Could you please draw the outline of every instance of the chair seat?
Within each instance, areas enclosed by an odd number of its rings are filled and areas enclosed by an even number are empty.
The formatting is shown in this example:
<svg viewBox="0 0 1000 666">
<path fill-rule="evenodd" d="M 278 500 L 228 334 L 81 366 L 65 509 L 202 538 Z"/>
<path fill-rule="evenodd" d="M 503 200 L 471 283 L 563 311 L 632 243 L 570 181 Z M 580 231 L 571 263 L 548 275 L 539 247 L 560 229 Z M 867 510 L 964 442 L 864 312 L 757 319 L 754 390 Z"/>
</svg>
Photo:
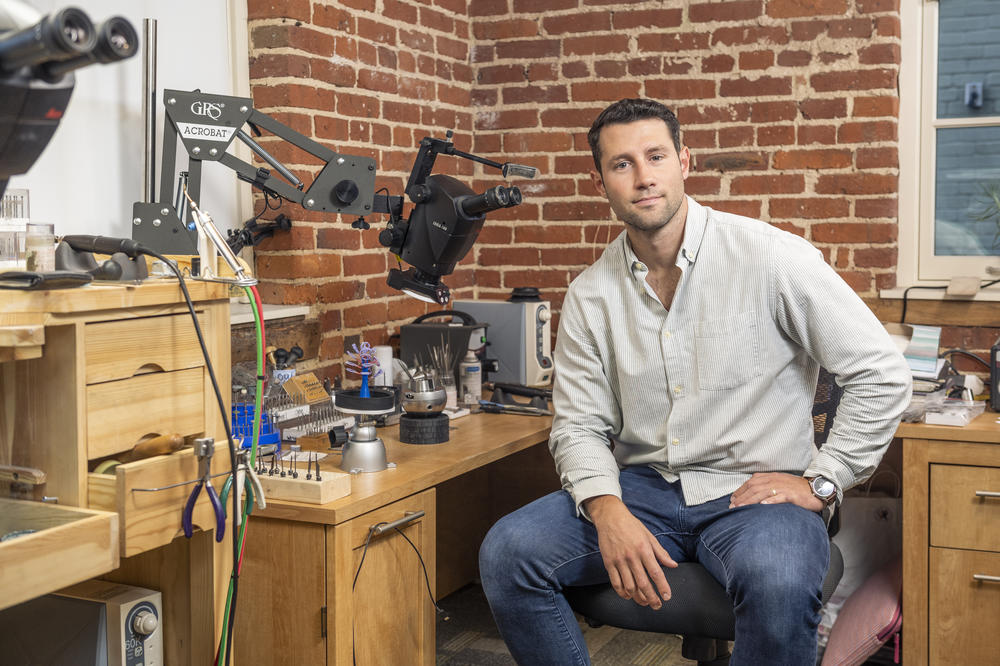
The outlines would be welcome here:
<svg viewBox="0 0 1000 666">
<path fill-rule="evenodd" d="M 722 585 L 699 563 L 685 562 L 674 568 L 663 568 L 673 596 L 656 611 L 617 596 L 610 584 L 568 587 L 563 590 L 572 609 L 591 621 L 625 629 L 675 634 L 733 641 L 735 620 L 731 601 Z M 843 557 L 838 547 L 831 541 L 830 565 L 822 590 L 823 604 L 830 598 L 843 573 Z"/>
</svg>

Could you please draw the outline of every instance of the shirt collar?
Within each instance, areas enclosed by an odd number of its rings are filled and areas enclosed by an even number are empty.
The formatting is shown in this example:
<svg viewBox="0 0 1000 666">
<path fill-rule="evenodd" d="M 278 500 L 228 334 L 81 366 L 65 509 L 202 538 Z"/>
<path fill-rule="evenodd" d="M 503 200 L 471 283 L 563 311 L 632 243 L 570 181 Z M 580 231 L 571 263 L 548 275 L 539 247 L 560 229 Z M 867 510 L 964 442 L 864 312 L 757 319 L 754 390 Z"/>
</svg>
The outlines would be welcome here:
<svg viewBox="0 0 1000 666">
<path fill-rule="evenodd" d="M 707 209 L 699 204 L 691 198 L 687 196 L 687 205 L 688 209 L 684 236 L 676 265 L 681 268 L 694 263 L 702 242 L 707 222 Z M 623 233 L 623 244 L 626 266 L 635 279 L 645 280 L 649 268 L 636 257 L 627 234 Z"/>
</svg>

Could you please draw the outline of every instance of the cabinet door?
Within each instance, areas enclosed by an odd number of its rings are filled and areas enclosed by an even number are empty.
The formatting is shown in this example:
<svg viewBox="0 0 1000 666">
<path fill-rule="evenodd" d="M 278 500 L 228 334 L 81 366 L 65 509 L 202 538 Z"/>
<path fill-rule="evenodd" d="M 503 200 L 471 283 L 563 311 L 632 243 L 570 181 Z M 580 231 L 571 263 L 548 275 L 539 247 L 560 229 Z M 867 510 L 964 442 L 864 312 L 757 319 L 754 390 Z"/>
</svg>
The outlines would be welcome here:
<svg viewBox="0 0 1000 666">
<path fill-rule="evenodd" d="M 1000 633 L 996 630 L 1000 624 L 1000 582 L 974 579 L 975 574 L 996 578 L 1000 577 L 1000 553 L 979 552 L 953 549 L 930 548 L 929 638 L 930 664 L 984 664 L 995 663 L 1000 649 Z"/>
<path fill-rule="evenodd" d="M 329 585 L 333 598 L 330 602 L 330 664 L 356 664 L 360 666 L 387 664 L 408 664 L 430 666 L 435 662 L 435 612 L 428 591 L 423 568 L 414 545 L 424 560 L 431 591 L 435 588 L 435 542 L 434 489 L 404 499 L 328 529 L 328 552 L 336 553 L 335 561 L 329 563 L 328 573 L 335 578 Z M 389 523 L 421 511 L 423 516 L 368 539 L 370 528 L 380 523 Z"/>
<path fill-rule="evenodd" d="M 288 664 L 318 665 L 326 663 L 326 645 L 323 613 L 326 601 L 326 561 L 324 527 L 320 525 L 250 516 L 248 525 L 246 546 L 239 586 L 233 645 L 235 663 L 282 666 Z"/>
</svg>

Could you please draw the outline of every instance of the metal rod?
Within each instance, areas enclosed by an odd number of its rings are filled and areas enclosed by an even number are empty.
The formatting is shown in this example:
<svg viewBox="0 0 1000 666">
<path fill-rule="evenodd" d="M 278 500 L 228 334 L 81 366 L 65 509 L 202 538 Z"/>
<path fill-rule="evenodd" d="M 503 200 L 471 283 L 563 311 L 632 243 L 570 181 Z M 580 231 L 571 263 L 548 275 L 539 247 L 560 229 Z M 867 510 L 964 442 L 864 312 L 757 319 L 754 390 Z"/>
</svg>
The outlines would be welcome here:
<svg viewBox="0 0 1000 666">
<path fill-rule="evenodd" d="M 425 511 L 421 510 L 416 512 L 409 512 L 403 517 L 389 523 L 373 525 L 371 531 L 375 537 L 387 531 L 401 527 L 406 524 L 417 520 L 425 515 Z"/>
<path fill-rule="evenodd" d="M 155 187 L 156 171 L 156 143 L 155 139 L 156 123 L 156 79 L 157 23 L 156 19 L 145 18 L 143 22 L 143 46 L 144 60 L 142 82 L 142 110 L 144 121 L 143 189 L 143 201 L 153 203 L 156 199 Z"/>
<path fill-rule="evenodd" d="M 257 155 L 269 164 L 297 188 L 302 188 L 303 182 L 299 179 L 296 176 L 241 129 L 236 132 L 237 138 L 251 149 Z"/>
<path fill-rule="evenodd" d="M 176 483 L 161 487 L 149 488 L 132 488 L 131 492 L 155 492 L 162 491 L 195 483 L 197 483 L 201 478 L 187 481 Z M 230 471 L 218 473 L 210 476 L 210 478 L 214 478 L 231 475 Z"/>
<path fill-rule="evenodd" d="M 994 576 L 983 574 L 973 574 L 973 579 L 977 581 L 984 582 L 993 582 L 1000 583 L 1000 576 Z"/>
<path fill-rule="evenodd" d="M 1000 498 L 1000 492 L 992 491 L 981 491 L 975 491 L 976 497 L 991 498 Z"/>
</svg>

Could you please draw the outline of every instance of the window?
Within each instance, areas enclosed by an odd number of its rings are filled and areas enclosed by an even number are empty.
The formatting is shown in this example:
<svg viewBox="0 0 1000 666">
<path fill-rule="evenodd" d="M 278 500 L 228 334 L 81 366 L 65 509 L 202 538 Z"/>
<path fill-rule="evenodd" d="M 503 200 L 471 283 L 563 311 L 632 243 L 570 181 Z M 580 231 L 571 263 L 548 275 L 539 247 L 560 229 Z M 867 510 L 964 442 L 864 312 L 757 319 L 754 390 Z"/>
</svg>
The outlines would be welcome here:
<svg viewBox="0 0 1000 666">
<path fill-rule="evenodd" d="M 900 153 L 900 285 L 946 279 L 956 275 L 994 277 L 987 268 L 1000 266 L 1000 21 L 995 0 L 904 0 L 901 7 L 903 14 L 903 61 L 901 70 Z"/>
</svg>

